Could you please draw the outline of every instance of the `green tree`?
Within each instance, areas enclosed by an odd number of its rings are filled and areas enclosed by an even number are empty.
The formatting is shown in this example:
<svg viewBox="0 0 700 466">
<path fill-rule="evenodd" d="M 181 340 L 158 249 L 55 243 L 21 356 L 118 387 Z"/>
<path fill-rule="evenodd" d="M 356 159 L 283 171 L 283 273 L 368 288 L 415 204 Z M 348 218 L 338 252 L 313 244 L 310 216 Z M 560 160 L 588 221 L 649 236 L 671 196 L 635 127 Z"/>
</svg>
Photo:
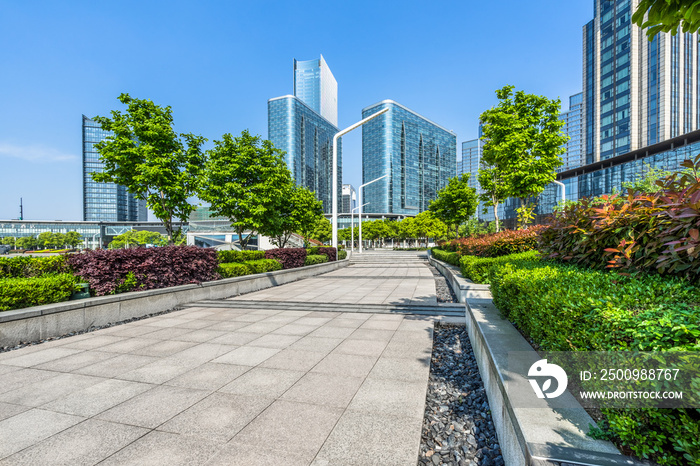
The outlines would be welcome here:
<svg viewBox="0 0 700 466">
<path fill-rule="evenodd" d="M 425 240 L 426 247 L 430 239 L 436 240 L 447 237 L 449 226 L 434 214 L 432 211 L 428 210 L 420 213 L 413 220 L 414 225 L 413 230 L 414 237 L 419 240 Z"/>
<path fill-rule="evenodd" d="M 284 232 L 284 220 L 280 214 L 291 183 L 291 175 L 284 160 L 284 152 L 276 149 L 270 141 L 251 136 L 248 130 L 244 130 L 239 137 L 234 137 L 230 134 L 224 134 L 221 141 L 214 141 L 215 147 L 207 152 L 208 157 L 199 195 L 201 199 L 210 203 L 212 214 L 227 217 L 238 234 L 241 246 L 244 250 L 250 238 L 257 233 L 274 237 Z M 247 230 L 248 236 L 243 235 Z"/>
<path fill-rule="evenodd" d="M 17 238 L 16 243 L 16 247 L 22 249 L 27 250 L 35 248 L 37 245 L 37 239 L 33 236 L 25 236 Z"/>
<path fill-rule="evenodd" d="M 329 219 L 322 215 L 317 217 L 316 222 L 314 226 L 313 232 L 309 238 L 325 243 L 331 239 L 332 233 L 332 225 Z"/>
<path fill-rule="evenodd" d="M 36 239 L 36 245 L 41 248 L 51 248 L 54 244 L 54 233 L 46 231 L 41 233 L 40 233 Z"/>
<path fill-rule="evenodd" d="M 15 247 L 16 242 L 16 238 L 15 237 L 7 236 L 5 237 L 3 237 L 1 242 L 0 243 L 0 244 L 7 245 L 14 247 Z"/>
<path fill-rule="evenodd" d="M 279 214 L 282 218 L 282 229 L 277 235 L 272 238 L 272 242 L 280 248 L 284 248 L 293 233 L 297 233 L 303 236 L 306 243 L 308 238 L 311 238 L 318 222 L 319 217 L 322 217 L 322 202 L 316 199 L 314 193 L 302 186 L 291 183 L 287 193 L 282 201 Z"/>
<path fill-rule="evenodd" d="M 65 234 L 65 244 L 73 248 L 74 248 L 81 244 L 82 242 L 82 237 L 78 232 L 74 231 L 70 231 Z"/>
<path fill-rule="evenodd" d="M 560 99 L 553 100 L 521 91 L 514 92 L 514 86 L 509 85 L 495 92 L 500 101 L 498 105 L 482 113 L 480 117 L 484 141 L 482 161 L 497 170 L 509 196 L 520 198 L 521 212 L 532 211 L 535 207 L 528 204 L 529 199 L 536 197 L 556 178 L 555 169 L 563 164 L 560 156 L 566 149 L 562 146 L 569 138 L 560 131 L 564 122 L 559 119 L 560 109 Z"/>
<path fill-rule="evenodd" d="M 148 245 L 163 246 L 168 244 L 168 238 L 158 232 L 142 230 L 129 230 L 122 234 L 115 237 L 113 241 L 109 243 L 109 249 L 118 249 L 136 247 Z"/>
<path fill-rule="evenodd" d="M 459 226 L 468 220 L 476 211 L 478 204 L 476 190 L 468 185 L 469 174 L 461 174 L 463 175 L 449 179 L 448 185 L 437 193 L 437 198 L 430 203 L 429 210 L 439 219 L 454 229 L 456 237 L 459 237 Z"/>
<path fill-rule="evenodd" d="M 497 167 L 487 165 L 482 159 L 478 174 L 478 181 L 481 188 L 482 192 L 479 196 L 479 200 L 484 203 L 484 213 L 488 212 L 486 207 L 493 207 L 495 219 L 495 231 L 500 232 L 500 223 L 498 213 L 498 207 L 508 196 L 508 190 L 503 175 Z"/>
<path fill-rule="evenodd" d="M 670 33 L 675 36 L 680 29 L 682 32 L 691 34 L 700 30 L 700 0 L 641 0 L 632 16 L 632 22 L 638 26 L 646 30 L 647 36 L 650 42 L 658 33 L 663 32 Z"/>
<path fill-rule="evenodd" d="M 133 98 L 126 94 L 120 94 L 119 101 L 127 106 L 127 112 L 111 111 L 112 118 L 95 116 L 95 121 L 100 123 L 103 130 L 111 131 L 112 135 L 95 145 L 104 165 L 104 171 L 91 175 L 96 182 L 113 182 L 124 186 L 136 197 L 145 201 L 156 217 L 163 222 L 170 244 L 173 240 L 175 219 L 185 222 L 195 207 L 187 200 L 196 194 L 200 175 L 205 161 L 201 148 L 206 139 L 190 133 L 176 133 L 173 128 L 172 107 L 160 107 L 151 101 Z"/>
</svg>

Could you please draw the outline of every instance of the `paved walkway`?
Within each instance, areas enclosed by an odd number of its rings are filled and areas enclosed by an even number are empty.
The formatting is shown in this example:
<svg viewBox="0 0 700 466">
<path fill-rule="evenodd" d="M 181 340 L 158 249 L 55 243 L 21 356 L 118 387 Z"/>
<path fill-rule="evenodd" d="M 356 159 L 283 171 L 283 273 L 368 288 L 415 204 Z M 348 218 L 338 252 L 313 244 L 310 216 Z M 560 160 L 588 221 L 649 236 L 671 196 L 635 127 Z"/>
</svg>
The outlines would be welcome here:
<svg viewBox="0 0 700 466">
<path fill-rule="evenodd" d="M 318 277 L 240 297 L 258 302 L 249 308 L 194 307 L 145 320 L 0 354 L 0 465 L 158 464 L 177 465 L 319 465 L 416 464 L 429 371 L 433 318 L 405 315 L 266 309 L 265 301 L 281 299 L 320 302 L 434 302 L 435 294 L 429 269 L 415 263 L 386 266 L 364 263 Z"/>
</svg>

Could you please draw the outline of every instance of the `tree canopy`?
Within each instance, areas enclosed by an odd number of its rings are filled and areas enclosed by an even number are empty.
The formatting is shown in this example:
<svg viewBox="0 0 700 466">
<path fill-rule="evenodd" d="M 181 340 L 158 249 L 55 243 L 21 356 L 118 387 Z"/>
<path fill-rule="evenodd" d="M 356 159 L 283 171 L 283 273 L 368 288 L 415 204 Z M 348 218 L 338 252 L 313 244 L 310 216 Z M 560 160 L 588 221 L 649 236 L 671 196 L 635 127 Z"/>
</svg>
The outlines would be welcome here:
<svg viewBox="0 0 700 466">
<path fill-rule="evenodd" d="M 449 179 L 448 185 L 437 193 L 437 198 L 430 203 L 429 210 L 434 216 L 455 229 L 456 238 L 459 236 L 459 226 L 467 221 L 476 211 L 478 204 L 476 190 L 468 185 L 470 174 L 461 174 L 463 175 Z"/>
<path fill-rule="evenodd" d="M 504 180 L 505 176 L 496 166 L 490 166 L 482 160 L 478 173 L 478 181 L 482 192 L 479 196 L 479 200 L 485 205 L 484 214 L 488 207 L 493 207 L 494 211 L 496 232 L 500 231 L 500 227 L 498 211 L 498 207 L 508 196 L 508 188 Z"/>
<path fill-rule="evenodd" d="M 316 199 L 314 193 L 304 187 L 290 182 L 283 200 L 280 205 L 280 210 L 277 214 L 281 216 L 282 221 L 281 230 L 271 241 L 279 247 L 284 248 L 293 233 L 297 233 L 301 235 L 305 238 L 311 238 L 321 216 L 322 218 L 322 202 Z"/>
<path fill-rule="evenodd" d="M 109 249 L 117 249 L 149 245 L 160 246 L 168 245 L 168 238 L 157 232 L 141 230 L 130 230 L 115 237 L 113 241 L 109 243 Z"/>
<path fill-rule="evenodd" d="M 124 186 L 139 199 L 145 200 L 148 207 L 164 225 L 169 240 L 172 244 L 174 229 L 174 220 L 187 221 L 190 213 L 196 208 L 187 200 L 196 194 L 200 174 L 204 165 L 204 157 L 200 147 L 207 139 L 190 133 L 176 133 L 173 128 L 172 107 L 161 107 L 148 100 L 133 98 L 124 93 L 119 96 L 119 101 L 127 106 L 126 112 L 112 111 L 111 118 L 98 116 L 94 118 L 102 128 L 113 133 L 95 146 L 104 165 L 104 171 L 91 174 L 96 182 L 112 182 Z"/>
<path fill-rule="evenodd" d="M 670 33 L 673 35 L 677 34 L 679 30 L 685 33 L 694 33 L 700 30 L 700 0 L 641 0 L 632 16 L 632 22 L 638 26 L 646 29 L 647 38 L 651 41 L 660 32 Z"/>
<path fill-rule="evenodd" d="M 210 204 L 212 213 L 229 219 L 239 238 L 241 247 L 245 248 L 251 236 L 257 233 L 276 238 L 285 231 L 284 218 L 278 213 L 282 211 L 292 182 L 290 173 L 284 160 L 282 151 L 275 148 L 271 142 L 251 134 L 245 129 L 238 138 L 228 134 L 224 134 L 221 141 L 214 141 L 215 147 L 207 152 L 208 158 L 201 185 L 199 197 Z"/>
</svg>

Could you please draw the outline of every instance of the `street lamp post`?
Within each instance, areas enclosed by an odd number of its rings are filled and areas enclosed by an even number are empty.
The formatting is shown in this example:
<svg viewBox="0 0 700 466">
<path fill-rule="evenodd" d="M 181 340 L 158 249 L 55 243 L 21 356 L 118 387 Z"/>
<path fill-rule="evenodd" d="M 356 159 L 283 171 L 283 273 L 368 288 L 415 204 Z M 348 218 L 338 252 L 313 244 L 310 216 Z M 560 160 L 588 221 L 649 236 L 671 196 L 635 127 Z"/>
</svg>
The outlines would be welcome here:
<svg viewBox="0 0 700 466">
<path fill-rule="evenodd" d="M 362 253 L 362 208 L 363 204 L 362 203 L 362 198 L 363 188 L 368 185 L 380 180 L 389 175 L 386 174 L 364 184 L 359 187 L 359 201 L 360 205 L 359 210 L 359 253 Z"/>
<path fill-rule="evenodd" d="M 390 109 L 387 107 L 335 134 L 333 138 L 332 176 L 332 246 L 337 248 L 338 244 L 337 229 L 338 212 L 337 201 L 337 142 L 339 138 L 351 131 L 373 119 L 382 114 L 387 112 Z"/>
<path fill-rule="evenodd" d="M 353 208 L 351 211 L 351 252 L 354 252 L 354 212 L 359 209 L 360 209 L 361 206 L 360 206 Z M 369 202 L 363 205 L 367 205 L 370 203 Z"/>
<path fill-rule="evenodd" d="M 553 180 L 553 184 L 554 183 L 558 185 L 561 186 L 562 191 L 562 195 L 561 199 L 562 201 L 566 201 L 566 193 L 565 186 L 563 183 L 556 180 Z"/>
</svg>

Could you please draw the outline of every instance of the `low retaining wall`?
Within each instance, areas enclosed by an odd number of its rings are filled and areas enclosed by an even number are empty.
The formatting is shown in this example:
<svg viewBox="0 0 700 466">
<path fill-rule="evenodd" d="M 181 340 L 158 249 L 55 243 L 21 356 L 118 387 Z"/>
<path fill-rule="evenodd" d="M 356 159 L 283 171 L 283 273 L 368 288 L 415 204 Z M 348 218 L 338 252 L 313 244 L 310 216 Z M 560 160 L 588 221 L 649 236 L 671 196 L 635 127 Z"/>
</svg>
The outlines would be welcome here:
<svg viewBox="0 0 700 466">
<path fill-rule="evenodd" d="M 192 284 L 145 291 L 131 292 L 115 295 L 83 299 L 9 311 L 0 312 L 0 346 L 14 346 L 22 342 L 35 341 L 108 324 L 167 310 L 183 304 L 208 299 L 219 299 L 272 287 L 336 270 L 349 265 L 349 259 L 344 260 L 285 270 L 232 278 L 198 284 Z"/>
<path fill-rule="evenodd" d="M 467 330 L 487 393 L 493 421 L 506 465 L 544 465 L 562 463 L 577 465 L 625 466 L 638 466 L 642 464 L 621 454 L 611 442 L 591 438 L 586 435 L 590 425 L 596 424 L 570 393 L 566 393 L 559 398 L 568 397 L 566 409 L 553 408 L 549 399 L 537 400 L 537 407 L 521 408 L 513 406 L 512 400 L 517 395 L 511 392 L 515 386 L 528 386 L 526 375 L 507 370 L 508 353 L 513 352 L 524 354 L 531 351 L 533 362 L 541 359 L 514 326 L 502 316 L 491 300 L 490 286 L 471 282 L 462 277 L 459 269 L 430 256 L 430 262 L 447 278 L 461 302 L 467 304 L 466 319 Z"/>
</svg>

